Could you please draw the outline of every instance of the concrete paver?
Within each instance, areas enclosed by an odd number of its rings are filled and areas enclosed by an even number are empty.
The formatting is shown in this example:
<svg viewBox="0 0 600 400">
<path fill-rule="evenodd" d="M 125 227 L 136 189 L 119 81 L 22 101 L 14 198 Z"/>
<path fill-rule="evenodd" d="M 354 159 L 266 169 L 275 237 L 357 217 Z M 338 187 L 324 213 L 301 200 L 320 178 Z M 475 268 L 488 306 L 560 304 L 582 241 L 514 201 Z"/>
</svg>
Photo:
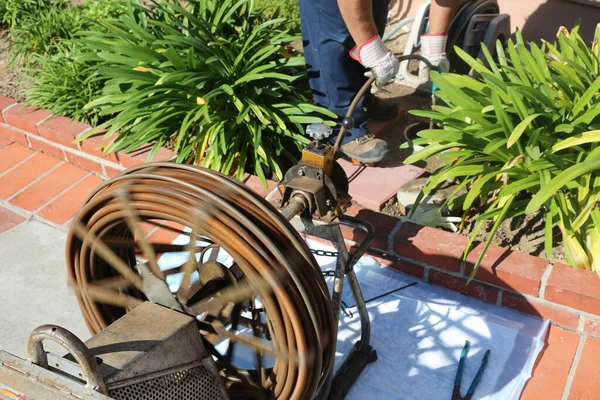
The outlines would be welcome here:
<svg viewBox="0 0 600 400">
<path fill-rule="evenodd" d="M 550 328 L 546 346 L 542 351 L 535 365 L 532 377 L 525 387 L 520 400 L 558 400 L 562 399 L 564 390 L 579 341 L 579 337 L 577 334 L 563 330 L 552 325 Z"/>
<path fill-rule="evenodd" d="M 7 199 L 26 187 L 40 177 L 58 165 L 61 161 L 54 157 L 42 153 L 38 153 L 15 168 L 0 177 L 0 198 Z"/>
<path fill-rule="evenodd" d="M 88 173 L 85 170 L 68 163 L 63 164 L 13 198 L 10 202 L 19 207 L 31 211 L 36 210 L 76 182 Z"/>
<path fill-rule="evenodd" d="M 0 295 L 0 348 L 21 357 L 27 357 L 27 340 L 32 330 L 43 324 L 55 324 L 68 329 L 83 340 L 87 340 L 90 336 L 80 311 L 75 295 L 68 288 L 65 261 L 65 245 L 66 233 L 64 229 L 56 228 L 34 220 L 30 220 L 8 231 L 0 234 L 0 281 L 3 285 Z"/>
<path fill-rule="evenodd" d="M 71 188 L 64 192 L 52 202 L 40 210 L 39 216 L 52 222 L 60 225 L 64 224 L 68 221 L 78 212 L 87 196 L 104 181 L 93 175 L 88 175 Z"/>
<path fill-rule="evenodd" d="M 0 174 L 5 172 L 16 165 L 24 160 L 28 157 L 32 156 L 35 152 L 26 147 L 16 143 L 14 143 L 0 150 Z"/>
<path fill-rule="evenodd" d="M 373 210 L 380 211 L 390 199 L 396 196 L 398 189 L 408 182 L 420 176 L 424 171 L 424 169 L 411 165 L 398 164 L 396 165 L 392 162 L 383 161 L 374 167 L 368 167 L 364 169 L 345 160 L 338 160 L 338 161 L 349 177 L 353 176 L 350 182 L 349 191 L 355 201 L 365 207 Z"/>
<path fill-rule="evenodd" d="M 586 340 L 583 350 L 570 392 L 569 400 L 591 400 L 598 399 L 600 395 L 598 391 L 598 376 L 600 372 L 600 340 L 589 337 Z"/>
</svg>

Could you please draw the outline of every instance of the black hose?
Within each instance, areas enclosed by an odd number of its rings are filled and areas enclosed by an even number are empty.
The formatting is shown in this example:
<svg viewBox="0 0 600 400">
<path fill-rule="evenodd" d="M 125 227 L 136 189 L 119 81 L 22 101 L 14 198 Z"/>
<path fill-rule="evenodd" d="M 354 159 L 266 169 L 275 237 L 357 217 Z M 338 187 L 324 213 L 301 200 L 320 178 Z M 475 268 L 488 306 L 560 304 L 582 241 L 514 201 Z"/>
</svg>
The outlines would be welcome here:
<svg viewBox="0 0 600 400">
<path fill-rule="evenodd" d="M 355 96 L 352 102 L 349 107 L 347 112 L 345 116 L 347 118 L 351 118 L 353 114 L 358 103 L 362 97 L 371 86 L 374 81 L 375 81 L 375 77 L 370 77 L 361 88 Z M 413 59 L 419 60 L 425 63 L 430 69 L 434 69 L 434 68 L 430 61 L 423 56 L 414 54 L 408 55 L 403 55 L 397 58 L 399 62 L 401 62 Z M 334 154 L 338 155 L 337 154 L 342 141 L 346 133 L 346 127 L 342 126 L 337 137 L 334 147 Z"/>
</svg>

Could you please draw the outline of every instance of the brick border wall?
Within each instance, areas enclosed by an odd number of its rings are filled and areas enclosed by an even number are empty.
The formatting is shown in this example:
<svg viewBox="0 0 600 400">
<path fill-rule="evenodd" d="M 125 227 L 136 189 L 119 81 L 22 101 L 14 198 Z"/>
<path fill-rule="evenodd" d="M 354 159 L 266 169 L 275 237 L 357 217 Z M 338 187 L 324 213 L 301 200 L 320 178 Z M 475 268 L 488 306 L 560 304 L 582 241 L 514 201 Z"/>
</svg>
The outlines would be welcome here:
<svg viewBox="0 0 600 400">
<path fill-rule="evenodd" d="M 92 129 L 89 125 L 61 116 L 53 116 L 51 112 L 23 105 L 10 98 L 0 96 L 0 137 L 4 137 L 29 147 L 34 150 L 38 150 L 93 172 L 103 178 L 111 178 L 127 168 L 144 163 L 150 151 L 150 147 L 127 154 L 120 152 L 105 155 L 99 148 L 109 142 L 100 134 L 94 136 L 77 143 L 73 143 L 76 138 Z M 172 151 L 163 148 L 154 156 L 153 161 L 166 161 L 175 157 Z"/>
<path fill-rule="evenodd" d="M 352 206 L 347 214 L 370 221 L 376 227 L 376 237 L 369 255 L 375 258 L 384 265 L 419 279 L 487 302 L 551 320 L 553 324 L 580 334 L 600 337 L 600 277 L 594 272 L 570 269 L 567 265 L 512 251 L 493 245 L 489 249 L 474 281 L 467 285 L 467 278 L 479 253 L 481 246 L 475 249 L 465 263 L 461 262 L 462 253 L 468 239 L 464 236 L 428 227 L 424 227 L 370 210 Z M 49 111 L 23 106 L 14 100 L 0 95 L 0 138 L 6 138 L 88 170 L 104 179 L 113 177 L 124 169 L 144 163 L 151 148 L 144 149 L 128 154 L 121 152 L 107 155 L 98 150 L 107 141 L 100 135 L 86 139 L 74 145 L 73 140 L 92 128 L 88 125 L 61 116 L 55 117 Z M 266 190 L 255 176 L 246 176 L 245 184 L 270 200 L 274 200 L 276 182 L 270 182 Z M 363 232 L 346 227 L 342 231 L 350 246 L 364 238 Z M 154 157 L 154 161 L 167 161 L 175 156 L 171 150 L 163 149 Z"/>
</svg>

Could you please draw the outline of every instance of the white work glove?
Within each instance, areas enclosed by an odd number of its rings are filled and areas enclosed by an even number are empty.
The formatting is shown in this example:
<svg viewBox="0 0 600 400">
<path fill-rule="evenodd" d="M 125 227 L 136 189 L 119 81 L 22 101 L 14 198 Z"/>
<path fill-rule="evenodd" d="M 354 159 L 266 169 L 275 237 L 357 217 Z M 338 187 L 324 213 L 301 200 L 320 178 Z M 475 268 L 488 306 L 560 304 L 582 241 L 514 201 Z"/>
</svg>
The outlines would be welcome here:
<svg viewBox="0 0 600 400">
<path fill-rule="evenodd" d="M 439 209 L 435 208 L 428 210 L 423 209 L 423 208 L 419 206 L 410 217 L 400 217 L 401 220 L 412 222 L 419 225 L 437 228 L 437 227 L 449 229 L 454 232 L 458 232 L 458 227 L 454 224 L 462 222 L 462 218 L 458 217 L 448 217 L 441 215 Z"/>
<path fill-rule="evenodd" d="M 376 35 L 370 40 L 359 47 L 357 46 L 353 47 L 350 52 L 351 57 L 359 62 L 365 67 L 371 70 L 376 79 L 375 82 L 377 86 L 383 86 L 389 83 L 395 79 L 399 69 L 399 62 L 390 49 L 385 46 L 380 36 Z"/>
<path fill-rule="evenodd" d="M 421 55 L 429 61 L 438 72 L 448 72 L 450 66 L 446 56 L 445 50 L 448 36 L 446 35 L 421 35 Z M 430 68 L 424 63 L 420 61 L 419 72 L 419 83 L 427 83 L 430 79 Z"/>
</svg>

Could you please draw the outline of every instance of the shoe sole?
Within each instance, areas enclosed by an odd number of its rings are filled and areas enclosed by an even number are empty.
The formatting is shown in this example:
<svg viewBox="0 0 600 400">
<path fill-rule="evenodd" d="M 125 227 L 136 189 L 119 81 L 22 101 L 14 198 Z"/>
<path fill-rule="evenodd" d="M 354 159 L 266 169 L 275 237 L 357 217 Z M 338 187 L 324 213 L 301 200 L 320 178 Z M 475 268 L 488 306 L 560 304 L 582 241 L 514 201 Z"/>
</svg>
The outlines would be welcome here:
<svg viewBox="0 0 600 400">
<path fill-rule="evenodd" d="M 391 151 L 389 149 L 381 158 L 373 159 L 360 159 L 352 158 L 351 156 L 347 156 L 354 165 L 361 165 L 372 166 L 378 163 L 383 160 L 389 155 Z"/>
</svg>

